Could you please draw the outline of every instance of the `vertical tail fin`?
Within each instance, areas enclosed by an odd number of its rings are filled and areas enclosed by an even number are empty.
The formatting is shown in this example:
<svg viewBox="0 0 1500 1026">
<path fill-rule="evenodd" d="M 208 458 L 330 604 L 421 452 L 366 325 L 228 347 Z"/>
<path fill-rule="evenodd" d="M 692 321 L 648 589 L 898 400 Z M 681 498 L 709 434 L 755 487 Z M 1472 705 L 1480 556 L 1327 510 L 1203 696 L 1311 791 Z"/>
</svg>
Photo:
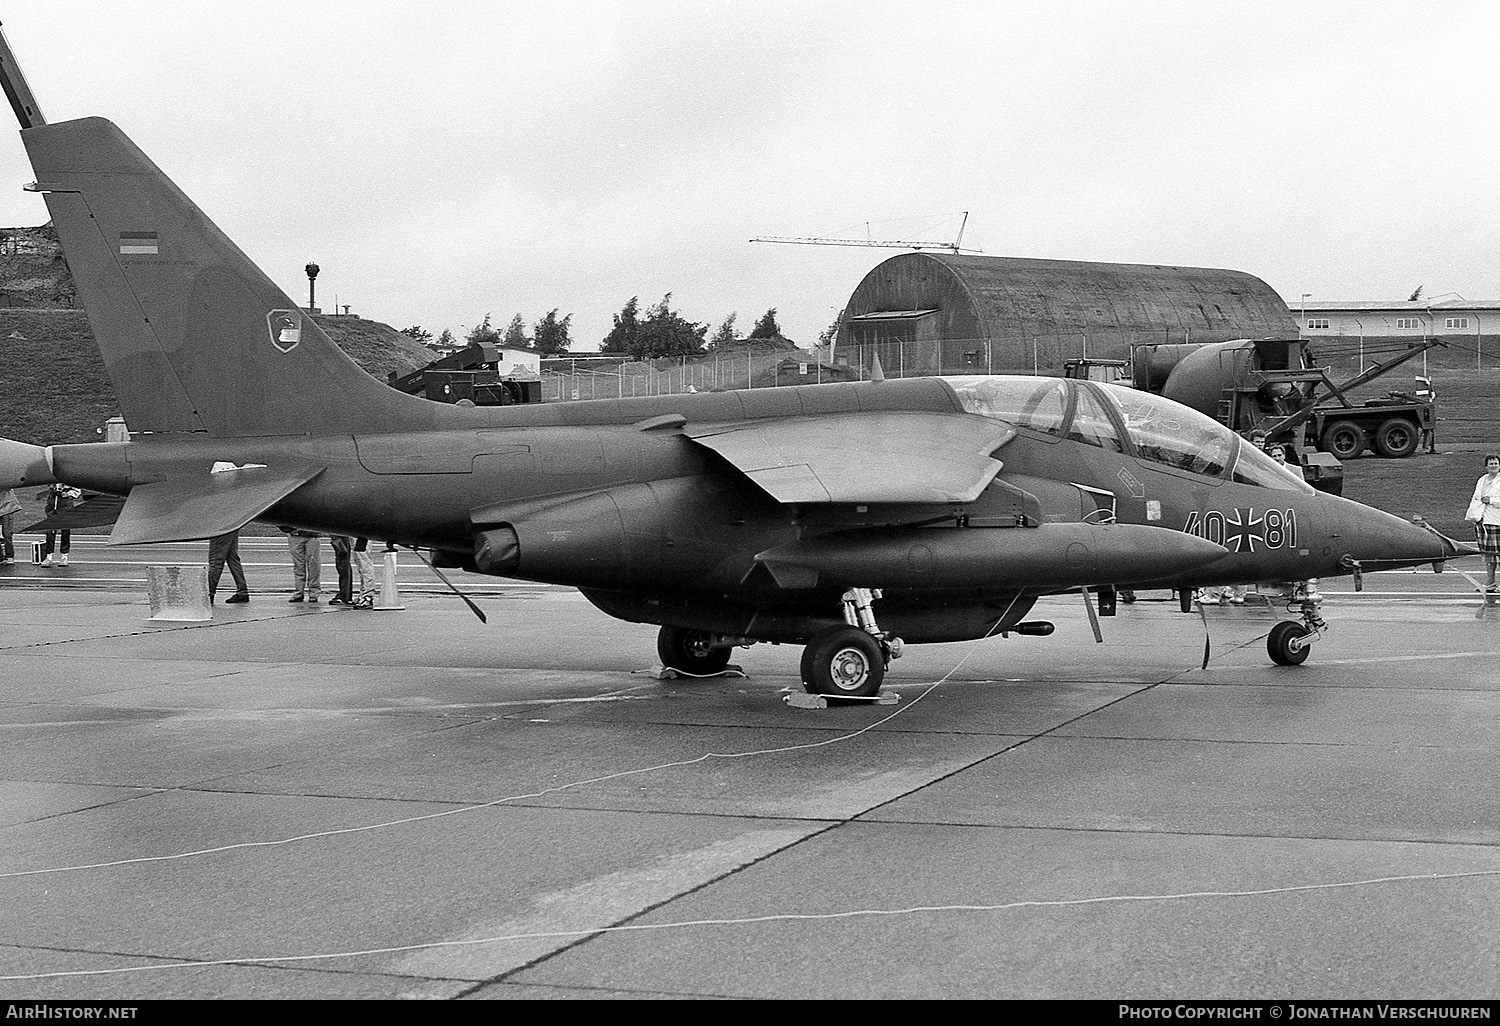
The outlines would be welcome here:
<svg viewBox="0 0 1500 1026">
<path fill-rule="evenodd" d="M 22 135 L 53 222 L 131 431 L 195 431 L 225 437 L 400 429 L 429 421 L 425 403 L 395 391 L 365 373 L 140 151 L 115 125 L 99 117 L 24 128 Z"/>
</svg>

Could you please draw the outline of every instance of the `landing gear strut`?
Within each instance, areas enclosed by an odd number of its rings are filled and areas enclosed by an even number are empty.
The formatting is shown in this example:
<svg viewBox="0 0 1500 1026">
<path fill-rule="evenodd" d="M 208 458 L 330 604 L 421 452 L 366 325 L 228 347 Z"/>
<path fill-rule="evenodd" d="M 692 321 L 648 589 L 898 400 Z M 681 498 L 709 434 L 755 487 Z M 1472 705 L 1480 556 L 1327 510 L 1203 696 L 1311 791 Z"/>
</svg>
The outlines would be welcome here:
<svg viewBox="0 0 1500 1026">
<path fill-rule="evenodd" d="M 879 693 L 889 661 L 900 656 L 903 649 L 902 641 L 880 630 L 873 613 L 873 600 L 880 598 L 880 592 L 854 587 L 845 592 L 842 599 L 846 624 L 821 631 L 810 639 L 803 652 L 801 670 L 804 686 L 809 692 L 830 696 L 856 698 L 872 698 Z"/>
</svg>

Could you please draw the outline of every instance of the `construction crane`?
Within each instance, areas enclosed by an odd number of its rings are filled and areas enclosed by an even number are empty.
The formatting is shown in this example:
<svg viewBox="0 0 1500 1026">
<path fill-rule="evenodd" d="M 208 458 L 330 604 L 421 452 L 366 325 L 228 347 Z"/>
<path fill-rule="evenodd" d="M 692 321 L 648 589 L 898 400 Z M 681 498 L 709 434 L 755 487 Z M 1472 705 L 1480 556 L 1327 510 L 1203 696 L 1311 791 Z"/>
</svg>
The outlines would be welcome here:
<svg viewBox="0 0 1500 1026">
<path fill-rule="evenodd" d="M 962 253 L 982 253 L 977 249 L 963 249 L 962 240 L 968 215 L 966 210 L 956 238 L 953 242 L 925 242 L 901 240 L 845 239 L 817 237 L 790 237 L 760 236 L 752 238 L 750 242 L 890 248 L 918 250 L 933 249 L 949 250 L 956 255 Z"/>
</svg>

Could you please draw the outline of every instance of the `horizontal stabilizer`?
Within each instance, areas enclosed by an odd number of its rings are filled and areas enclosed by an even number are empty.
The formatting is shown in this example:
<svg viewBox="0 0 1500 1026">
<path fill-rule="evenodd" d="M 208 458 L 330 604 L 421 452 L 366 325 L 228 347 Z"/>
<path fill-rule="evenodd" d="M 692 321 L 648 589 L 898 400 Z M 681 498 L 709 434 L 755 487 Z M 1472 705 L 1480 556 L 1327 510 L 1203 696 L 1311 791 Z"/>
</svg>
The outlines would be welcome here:
<svg viewBox="0 0 1500 1026">
<path fill-rule="evenodd" d="M 110 526 L 116 523 L 126 500 L 120 496 L 102 494 L 90 496 L 76 506 L 61 510 L 36 523 L 23 528 L 26 533 L 66 530 L 77 530 Z"/>
<path fill-rule="evenodd" d="M 1015 431 L 1000 422 L 978 416 L 898 411 L 871 411 L 780 419 L 728 425 L 692 425 L 683 432 L 699 444 L 718 453 L 779 502 L 791 504 L 856 503 L 968 503 L 976 499 L 1002 467 L 990 454 L 1014 437 Z"/>
<path fill-rule="evenodd" d="M 114 545 L 199 540 L 235 531 L 323 472 L 323 467 L 304 464 L 277 468 L 254 467 L 189 474 L 133 487 L 107 544 Z"/>
</svg>

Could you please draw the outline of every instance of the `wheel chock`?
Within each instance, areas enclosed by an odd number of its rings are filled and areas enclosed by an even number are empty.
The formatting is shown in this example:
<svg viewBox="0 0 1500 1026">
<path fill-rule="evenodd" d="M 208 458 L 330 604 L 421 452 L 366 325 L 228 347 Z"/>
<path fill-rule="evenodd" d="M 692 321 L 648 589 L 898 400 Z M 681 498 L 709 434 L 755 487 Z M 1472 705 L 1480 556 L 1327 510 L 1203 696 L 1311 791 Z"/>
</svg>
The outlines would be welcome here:
<svg viewBox="0 0 1500 1026">
<path fill-rule="evenodd" d="M 782 701 L 791 708 L 814 709 L 828 708 L 828 696 L 810 693 L 802 689 L 795 689 L 788 687 L 781 690 Z M 877 695 L 868 697 L 860 696 L 831 696 L 841 703 L 857 703 L 861 702 L 879 705 L 896 705 L 900 700 L 899 693 L 883 688 Z"/>
<path fill-rule="evenodd" d="M 677 679 L 696 680 L 703 680 L 718 677 L 736 677 L 747 678 L 748 674 L 737 664 L 728 664 L 723 670 L 708 674 L 698 675 L 659 664 L 647 669 L 632 671 L 632 675 L 644 675 L 656 680 L 673 680 Z"/>
</svg>

